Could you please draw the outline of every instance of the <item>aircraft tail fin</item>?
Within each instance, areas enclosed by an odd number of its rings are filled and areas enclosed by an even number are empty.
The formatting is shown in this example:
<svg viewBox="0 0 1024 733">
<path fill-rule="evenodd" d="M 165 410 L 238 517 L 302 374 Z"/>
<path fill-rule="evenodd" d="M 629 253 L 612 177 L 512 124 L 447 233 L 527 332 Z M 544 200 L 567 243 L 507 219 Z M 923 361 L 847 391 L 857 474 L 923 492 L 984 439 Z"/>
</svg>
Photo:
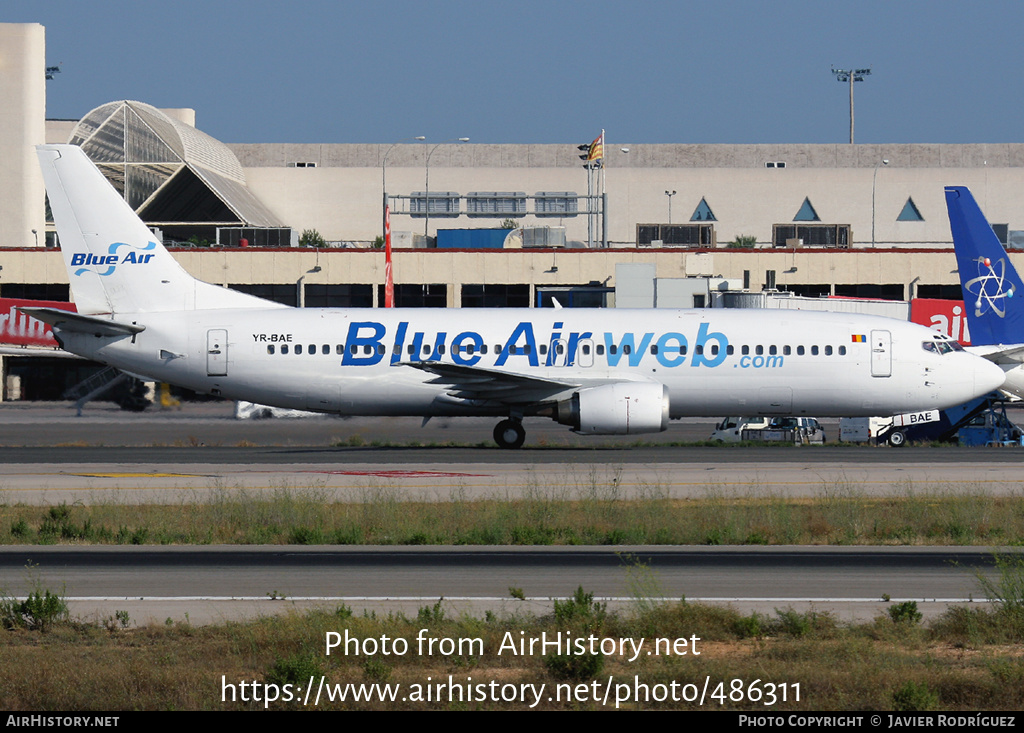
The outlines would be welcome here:
<svg viewBox="0 0 1024 733">
<path fill-rule="evenodd" d="M 977 346 L 1024 343 L 1024 294 L 1021 287 L 1021 279 L 987 220 L 967 187 L 952 186 L 944 188 L 949 218 L 972 343 Z"/>
<path fill-rule="evenodd" d="M 284 306 L 196 280 L 179 265 L 79 147 L 71 145 L 40 145 L 37 151 L 75 302 L 80 314 L 140 313 L 215 308 L 271 308 Z"/>
</svg>

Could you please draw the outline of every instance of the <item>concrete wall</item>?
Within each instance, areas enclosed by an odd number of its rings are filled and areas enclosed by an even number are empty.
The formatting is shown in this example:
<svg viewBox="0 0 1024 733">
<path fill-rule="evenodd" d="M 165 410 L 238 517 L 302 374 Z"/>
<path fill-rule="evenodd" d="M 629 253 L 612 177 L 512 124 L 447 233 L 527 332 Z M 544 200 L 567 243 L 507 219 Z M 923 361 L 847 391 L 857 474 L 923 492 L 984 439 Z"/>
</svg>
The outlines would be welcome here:
<svg viewBox="0 0 1024 733">
<path fill-rule="evenodd" d="M 37 230 L 39 243 L 44 245 L 44 189 L 34 146 L 45 142 L 45 39 L 43 26 L 39 24 L 0 24 L 0 159 L 3 173 L 0 177 L 0 247 L 32 247 L 37 243 L 32 230 Z"/>
<path fill-rule="evenodd" d="M 669 223 L 667 190 L 678 191 L 672 198 L 672 223 L 687 223 L 703 197 L 713 212 L 720 247 L 742 235 L 752 235 L 765 246 L 771 240 L 773 224 L 790 224 L 808 197 L 823 223 L 850 225 L 853 246 L 933 247 L 950 245 L 943 193 L 944 185 L 968 185 L 993 223 L 1008 223 L 1011 230 L 1024 228 L 1024 144 L 993 145 L 630 145 L 628 154 L 609 144 L 604 184 L 608 195 L 608 237 L 614 245 L 634 244 L 637 223 Z M 406 195 L 424 190 L 426 157 L 431 145 L 230 145 L 243 164 L 250 187 L 279 217 L 297 229 L 314 227 L 330 240 L 371 241 L 381 230 L 382 161 L 387 154 L 387 187 L 390 194 Z M 587 178 L 574 145 L 476 145 L 440 145 L 430 157 L 430 190 L 467 194 L 474 191 L 573 191 L 582 196 L 587 193 Z M 541 218 L 528 215 L 520 218 L 521 225 L 565 225 L 568 240 L 587 240 L 587 217 Z M 503 217 L 471 219 L 464 216 L 456 219 L 432 217 L 429 230 L 493 225 Z M 424 221 L 393 211 L 392 230 L 424 233 Z M 896 221 L 908 198 L 912 198 L 925 221 Z M 288 168 L 296 162 L 315 162 L 317 168 Z M 765 168 L 765 161 L 786 162 L 786 168 Z"/>
</svg>

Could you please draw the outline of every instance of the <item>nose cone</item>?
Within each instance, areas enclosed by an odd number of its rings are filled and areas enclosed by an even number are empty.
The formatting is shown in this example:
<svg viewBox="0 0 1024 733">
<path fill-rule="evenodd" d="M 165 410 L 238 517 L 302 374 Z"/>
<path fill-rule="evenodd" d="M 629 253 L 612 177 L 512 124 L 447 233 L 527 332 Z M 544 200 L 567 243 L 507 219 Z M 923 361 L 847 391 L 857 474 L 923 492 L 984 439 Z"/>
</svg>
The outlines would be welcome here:
<svg viewBox="0 0 1024 733">
<path fill-rule="evenodd" d="M 976 359 L 980 363 L 976 365 L 974 372 L 975 392 L 980 396 L 989 392 L 1002 388 L 1007 379 L 1007 375 L 1002 368 L 986 359 L 977 356 Z"/>
</svg>

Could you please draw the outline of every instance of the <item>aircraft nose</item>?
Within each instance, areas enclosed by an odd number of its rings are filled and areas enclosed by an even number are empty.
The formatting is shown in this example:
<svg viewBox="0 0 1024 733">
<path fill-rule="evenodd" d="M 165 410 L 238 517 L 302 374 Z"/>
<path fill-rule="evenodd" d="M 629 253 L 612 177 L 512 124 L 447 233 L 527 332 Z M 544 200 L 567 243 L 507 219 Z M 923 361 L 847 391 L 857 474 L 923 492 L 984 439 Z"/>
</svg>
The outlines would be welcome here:
<svg viewBox="0 0 1024 733">
<path fill-rule="evenodd" d="M 986 359 L 980 357 L 976 357 L 977 361 L 974 371 L 974 375 L 975 391 L 979 396 L 986 393 L 1000 389 L 1003 385 L 1006 378 L 1006 375 L 1002 368 Z"/>
</svg>

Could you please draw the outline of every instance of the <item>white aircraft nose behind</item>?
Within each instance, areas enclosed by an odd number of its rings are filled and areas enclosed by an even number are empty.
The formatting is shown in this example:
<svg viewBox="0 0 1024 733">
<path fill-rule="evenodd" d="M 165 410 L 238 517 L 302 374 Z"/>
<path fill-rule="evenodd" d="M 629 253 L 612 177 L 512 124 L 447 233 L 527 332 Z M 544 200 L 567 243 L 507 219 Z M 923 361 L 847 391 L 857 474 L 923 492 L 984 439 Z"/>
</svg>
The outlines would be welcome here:
<svg viewBox="0 0 1024 733">
<path fill-rule="evenodd" d="M 1001 367 L 983 358 L 968 354 L 964 355 L 973 357 L 975 363 L 973 370 L 974 396 L 978 396 L 1001 389 L 1007 379 L 1007 375 Z"/>
</svg>

